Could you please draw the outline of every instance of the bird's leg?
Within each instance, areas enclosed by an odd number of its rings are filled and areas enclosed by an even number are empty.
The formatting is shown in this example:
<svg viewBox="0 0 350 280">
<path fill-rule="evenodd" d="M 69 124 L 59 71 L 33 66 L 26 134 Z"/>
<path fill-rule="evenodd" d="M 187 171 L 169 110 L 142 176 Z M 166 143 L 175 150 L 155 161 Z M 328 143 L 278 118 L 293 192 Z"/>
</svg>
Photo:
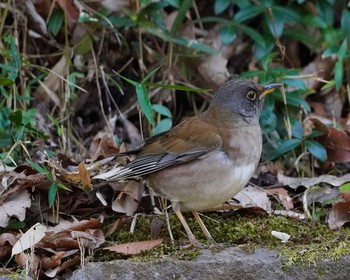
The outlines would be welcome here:
<svg viewBox="0 0 350 280">
<path fill-rule="evenodd" d="M 199 215 L 197 211 L 191 211 L 199 225 L 205 235 L 209 241 L 209 242 L 213 244 L 217 243 L 215 241 L 206 227 Z"/>
<path fill-rule="evenodd" d="M 194 247 L 203 248 L 204 245 L 199 242 L 195 237 L 189 227 L 181 212 L 179 211 L 174 211 L 184 228 L 186 232 L 190 242 Z"/>
</svg>

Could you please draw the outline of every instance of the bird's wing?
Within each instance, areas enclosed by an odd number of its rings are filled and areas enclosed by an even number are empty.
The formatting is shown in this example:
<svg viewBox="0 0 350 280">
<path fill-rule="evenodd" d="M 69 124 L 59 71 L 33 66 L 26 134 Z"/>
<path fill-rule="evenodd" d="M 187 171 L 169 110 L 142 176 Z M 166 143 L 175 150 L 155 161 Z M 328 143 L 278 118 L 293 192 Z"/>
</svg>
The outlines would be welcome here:
<svg viewBox="0 0 350 280">
<path fill-rule="evenodd" d="M 198 117 L 193 117 L 184 121 L 166 133 L 155 136 L 146 141 L 144 146 L 138 154 L 138 156 L 121 171 L 120 175 L 117 174 L 110 179 L 125 179 L 133 177 L 143 176 L 172 166 L 191 161 L 205 155 L 212 150 L 218 148 L 222 145 L 222 140 L 215 126 Z"/>
</svg>

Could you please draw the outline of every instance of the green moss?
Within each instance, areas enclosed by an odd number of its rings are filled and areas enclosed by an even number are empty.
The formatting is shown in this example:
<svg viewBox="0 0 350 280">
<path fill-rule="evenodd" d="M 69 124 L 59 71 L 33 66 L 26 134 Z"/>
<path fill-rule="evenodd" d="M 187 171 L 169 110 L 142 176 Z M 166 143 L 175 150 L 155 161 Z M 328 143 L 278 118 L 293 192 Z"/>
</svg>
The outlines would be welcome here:
<svg viewBox="0 0 350 280">
<path fill-rule="evenodd" d="M 226 246 L 237 246 L 243 248 L 245 251 L 250 252 L 257 248 L 266 248 L 278 251 L 285 261 L 285 268 L 296 263 L 300 263 L 311 265 L 315 264 L 317 260 L 326 258 L 334 260 L 345 255 L 350 254 L 350 228 L 341 228 L 337 230 L 330 230 L 327 225 L 319 223 L 315 224 L 311 223 L 298 221 L 287 217 L 275 216 L 244 216 L 236 215 L 229 217 L 223 217 L 222 215 L 210 213 L 204 216 L 203 220 L 214 238 L 218 243 L 222 243 Z M 193 259 L 200 254 L 199 250 L 191 248 L 187 249 L 183 249 L 176 245 L 174 245 L 170 242 L 168 232 L 164 221 L 164 225 L 160 233 L 160 237 L 164 239 L 163 244 L 153 250 L 145 252 L 141 255 L 129 257 L 120 254 L 108 253 L 100 251 L 95 254 L 95 260 L 102 261 L 113 259 L 129 259 L 135 261 L 143 261 L 158 260 L 165 257 L 178 259 L 189 260 Z M 123 225 L 107 240 L 113 244 L 147 240 L 151 240 L 151 221 L 154 215 L 139 215 L 137 221 L 135 229 L 133 234 L 130 233 L 130 222 Z M 171 229 L 175 240 L 182 244 L 188 243 L 188 241 L 181 224 L 174 214 L 170 218 Z M 196 221 L 188 212 L 185 216 L 190 227 L 199 241 L 203 243 L 207 242 Z M 288 233 L 291 237 L 287 243 L 283 243 L 278 239 L 271 235 L 272 230 Z M 159 219 L 166 219 L 158 216 Z"/>
</svg>

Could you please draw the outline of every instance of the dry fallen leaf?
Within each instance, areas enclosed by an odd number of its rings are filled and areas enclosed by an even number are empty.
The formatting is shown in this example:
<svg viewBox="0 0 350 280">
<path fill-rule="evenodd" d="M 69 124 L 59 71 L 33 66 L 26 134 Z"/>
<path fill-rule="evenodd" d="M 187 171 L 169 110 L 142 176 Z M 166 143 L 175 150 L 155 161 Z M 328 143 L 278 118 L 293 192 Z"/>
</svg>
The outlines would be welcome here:
<svg viewBox="0 0 350 280">
<path fill-rule="evenodd" d="M 57 0 L 58 5 L 62 8 L 62 10 L 66 12 L 69 17 L 73 22 L 77 22 L 79 17 L 80 12 L 74 0 Z"/>
<path fill-rule="evenodd" d="M 119 213 L 124 213 L 129 216 L 133 215 L 133 214 L 137 209 L 138 205 L 141 200 L 141 198 L 143 190 L 143 183 L 139 181 L 130 180 L 122 183 L 114 184 L 112 185 L 117 185 L 118 190 L 120 190 L 120 191 L 115 199 L 113 200 L 112 205 L 112 210 Z"/>
<path fill-rule="evenodd" d="M 62 85 L 62 77 L 66 77 L 69 69 L 69 64 L 70 64 L 65 55 L 63 55 L 57 62 L 52 69 L 43 82 L 39 79 L 38 81 L 40 85 L 39 86 L 34 94 L 36 98 L 36 103 L 45 103 L 51 100 L 55 103 L 56 106 L 60 107 L 61 105 L 59 96 L 56 93 Z M 46 112 L 41 112 L 43 116 L 46 116 L 42 113 Z"/>
<path fill-rule="evenodd" d="M 199 61 L 198 67 L 197 69 L 199 73 L 202 77 L 211 87 L 212 88 L 217 88 L 223 84 L 225 83 L 229 76 L 229 71 L 228 73 L 227 66 L 228 60 L 220 55 L 213 55 L 204 58 Z"/>
<path fill-rule="evenodd" d="M 333 205 L 332 208 L 327 217 L 327 221 L 329 226 L 331 229 L 335 229 L 339 228 L 345 224 L 350 222 L 350 192 L 342 192 L 341 195 L 343 199 L 343 201 L 342 202 L 338 202 Z"/>
<path fill-rule="evenodd" d="M 99 156 L 108 157 L 108 156 L 117 154 L 120 151 L 119 146 L 116 145 L 114 140 L 105 135 L 101 137 L 94 137 L 94 138 L 90 145 L 89 152 L 91 159 L 92 162 L 98 160 Z"/>
<path fill-rule="evenodd" d="M 38 243 L 42 239 L 45 237 L 46 230 L 46 226 L 43 225 L 39 223 L 37 223 L 28 230 L 16 243 L 13 247 L 12 250 L 12 256 L 20 253 L 26 250 L 27 249 L 34 247 L 34 245 Z"/>
<path fill-rule="evenodd" d="M 326 135 L 319 137 L 319 142 L 324 145 L 327 150 L 327 160 L 337 163 L 350 162 L 350 138 L 346 132 L 336 128 L 332 127 L 328 127 L 328 131 Z"/>
<path fill-rule="evenodd" d="M 271 202 L 267 195 L 267 192 L 259 188 L 252 186 L 246 186 L 242 191 L 237 194 L 234 198 L 238 200 L 239 202 L 244 208 L 249 207 L 258 207 L 265 210 L 266 212 L 270 213 L 271 211 Z"/>
<path fill-rule="evenodd" d="M 1 205 L 0 206 L 0 227 L 6 227 L 8 224 L 10 218 L 12 217 L 16 217 L 19 221 L 23 221 L 25 218 L 26 212 L 26 208 L 29 208 L 31 205 L 31 200 L 30 198 L 27 190 L 24 190 L 13 194 Z"/>
<path fill-rule="evenodd" d="M 119 253 L 126 255 L 136 255 L 142 253 L 143 251 L 147 251 L 152 249 L 162 244 L 163 240 L 164 239 L 155 239 L 157 240 L 153 240 L 134 242 L 122 244 L 119 244 L 104 248 L 106 249 L 114 252 Z"/>
<path fill-rule="evenodd" d="M 71 173 L 62 174 L 62 177 L 66 178 L 68 180 L 72 181 L 76 183 L 80 183 L 83 189 L 86 190 L 90 188 L 91 186 L 90 172 L 87 168 L 85 164 L 82 161 L 78 166 L 78 171 L 76 172 L 74 171 Z"/>
<path fill-rule="evenodd" d="M 10 233 L 2 233 L 0 236 L 0 262 L 4 261 L 4 260 L 10 256 L 13 245 L 17 242 L 18 239 L 14 234 Z M 1 276 L 1 271 L 0 274 Z"/>
<path fill-rule="evenodd" d="M 346 174 L 343 176 L 338 177 L 331 175 L 323 175 L 318 177 L 308 178 L 309 177 L 301 178 L 289 177 L 281 174 L 279 173 L 277 177 L 278 178 L 278 182 L 284 185 L 288 186 L 293 189 L 297 189 L 299 186 L 303 186 L 306 188 L 322 183 L 326 183 L 331 185 L 334 186 L 339 186 L 345 183 L 346 182 L 350 182 L 350 174 Z"/>
<path fill-rule="evenodd" d="M 270 194 L 273 195 L 277 195 L 278 199 L 282 202 L 283 205 L 286 210 L 290 210 L 294 208 L 293 201 L 291 197 L 289 195 L 287 190 L 283 188 L 279 187 L 277 188 L 273 188 L 265 190 Z"/>
</svg>

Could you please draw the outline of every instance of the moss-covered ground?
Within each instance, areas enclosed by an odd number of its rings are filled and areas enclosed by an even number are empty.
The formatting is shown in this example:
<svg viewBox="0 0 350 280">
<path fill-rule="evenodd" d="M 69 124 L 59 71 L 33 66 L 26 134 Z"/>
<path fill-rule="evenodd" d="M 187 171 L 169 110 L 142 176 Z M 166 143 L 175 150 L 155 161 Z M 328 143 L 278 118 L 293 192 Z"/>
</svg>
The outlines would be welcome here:
<svg viewBox="0 0 350 280">
<path fill-rule="evenodd" d="M 215 213 L 205 213 L 202 219 L 216 241 L 221 244 L 218 248 L 222 248 L 225 246 L 233 246 L 242 248 L 249 253 L 258 248 L 264 248 L 276 250 L 282 256 L 284 256 L 284 264 L 287 266 L 297 263 L 312 265 L 320 258 L 335 259 L 345 255 L 350 254 L 350 228 L 345 227 L 337 230 L 332 230 L 326 225 L 322 223 L 314 223 L 296 220 L 288 217 L 269 215 L 256 215 L 242 216 L 237 214 L 228 216 Z M 112 244 L 121 244 L 129 242 L 151 240 L 151 220 L 157 218 L 163 220 L 164 224 L 158 238 L 164 238 L 163 244 L 157 248 L 137 256 L 126 256 L 101 250 L 94 253 L 94 261 L 105 261 L 115 259 L 128 259 L 136 261 L 148 261 L 166 257 L 187 260 L 193 259 L 200 254 L 200 250 L 193 248 L 184 248 L 178 244 L 185 244 L 188 241 L 181 224 L 173 213 L 170 217 L 172 233 L 177 244 L 172 245 L 165 223 L 165 217 L 157 215 L 140 215 L 137 217 L 136 226 L 133 234 L 130 233 L 130 223 L 125 223 L 107 240 Z M 197 223 L 190 213 L 186 213 L 185 216 L 190 227 L 199 241 L 203 243 L 207 242 Z M 288 233 L 292 237 L 285 243 L 270 234 L 272 230 Z"/>
</svg>

